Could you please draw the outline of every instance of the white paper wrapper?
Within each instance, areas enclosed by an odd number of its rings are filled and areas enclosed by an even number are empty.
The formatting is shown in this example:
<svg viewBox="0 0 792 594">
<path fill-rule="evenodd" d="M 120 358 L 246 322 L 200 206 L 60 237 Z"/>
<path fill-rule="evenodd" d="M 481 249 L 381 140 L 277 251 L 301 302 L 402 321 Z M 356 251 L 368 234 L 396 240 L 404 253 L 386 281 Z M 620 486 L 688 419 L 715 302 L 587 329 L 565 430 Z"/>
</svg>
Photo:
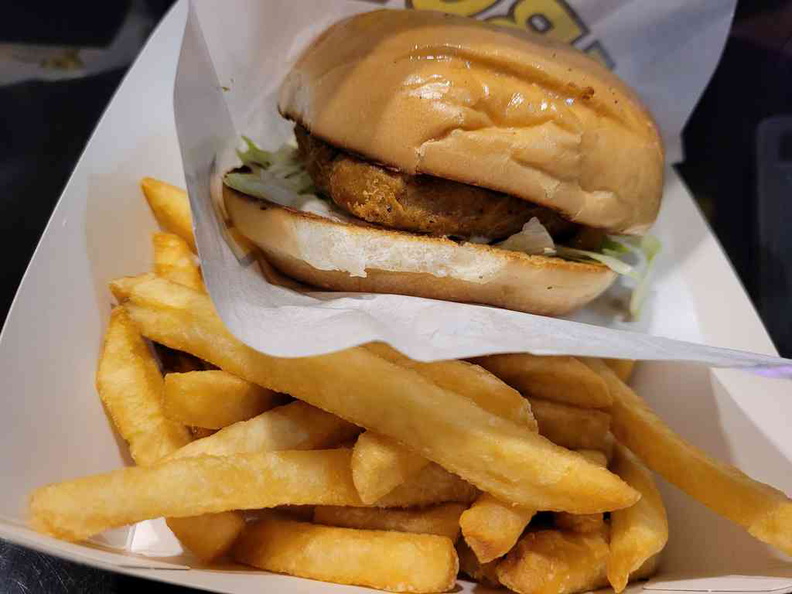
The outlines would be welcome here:
<svg viewBox="0 0 792 594">
<path fill-rule="evenodd" d="M 192 1 L 175 85 L 174 106 L 186 177 L 195 218 L 197 242 L 209 291 L 224 322 L 237 337 L 260 351 L 279 356 L 303 356 L 323 353 L 375 340 L 385 341 L 413 358 L 425 360 L 465 357 L 492 353 L 525 351 L 541 354 L 566 354 L 661 360 L 687 360 L 714 366 L 750 368 L 779 376 L 792 374 L 792 362 L 771 356 L 729 350 L 705 344 L 698 327 L 700 310 L 691 298 L 682 263 L 709 233 L 692 201 L 670 169 L 663 208 L 654 232 L 665 248 L 655 273 L 652 292 L 639 323 L 622 322 L 618 286 L 571 319 L 555 319 L 486 307 L 391 295 L 324 293 L 301 294 L 267 283 L 253 258 L 232 250 L 225 238 L 224 227 L 213 206 L 223 172 L 238 163 L 233 151 L 243 133 L 267 148 L 276 148 L 291 135 L 291 125 L 277 114 L 275 99 L 279 85 L 294 59 L 312 38 L 333 22 L 349 14 L 378 8 L 371 4 L 323 1 L 237 0 L 219 15 L 208 0 Z M 692 4 L 681 1 L 655 3 L 612 0 L 595 5 L 581 1 L 572 3 L 586 33 L 576 44 L 601 51 L 627 81 L 634 85 L 654 110 L 667 138 L 675 139 L 720 54 L 734 5 L 732 0 Z M 501 2 L 481 15 L 489 18 L 508 12 L 509 2 Z"/>
</svg>

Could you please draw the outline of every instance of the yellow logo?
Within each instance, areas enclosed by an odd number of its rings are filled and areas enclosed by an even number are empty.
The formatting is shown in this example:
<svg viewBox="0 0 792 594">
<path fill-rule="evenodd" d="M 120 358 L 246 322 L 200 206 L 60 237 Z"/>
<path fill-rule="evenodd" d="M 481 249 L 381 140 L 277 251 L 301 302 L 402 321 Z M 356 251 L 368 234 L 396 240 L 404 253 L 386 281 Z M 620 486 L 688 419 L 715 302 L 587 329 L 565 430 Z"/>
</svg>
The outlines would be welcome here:
<svg viewBox="0 0 792 594">
<path fill-rule="evenodd" d="M 600 42 L 586 38 L 590 31 L 565 0 L 513 0 L 509 3 L 502 0 L 406 0 L 407 7 L 422 10 L 434 10 L 463 16 L 476 17 L 498 25 L 533 31 L 559 41 L 575 45 L 582 44 L 581 49 L 590 56 L 609 68 L 613 68 L 614 62 Z"/>
</svg>

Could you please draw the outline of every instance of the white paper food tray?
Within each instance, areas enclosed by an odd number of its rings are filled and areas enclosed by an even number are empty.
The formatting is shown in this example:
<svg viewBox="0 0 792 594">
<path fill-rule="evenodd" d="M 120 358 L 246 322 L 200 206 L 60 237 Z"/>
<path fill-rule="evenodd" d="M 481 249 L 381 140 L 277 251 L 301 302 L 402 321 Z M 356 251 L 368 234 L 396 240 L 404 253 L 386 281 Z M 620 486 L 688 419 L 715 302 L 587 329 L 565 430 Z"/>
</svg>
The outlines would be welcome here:
<svg viewBox="0 0 792 594">
<path fill-rule="evenodd" d="M 36 534 L 24 525 L 29 490 L 46 483 L 117 468 L 127 462 L 124 447 L 114 435 L 94 388 L 94 370 L 112 300 L 105 283 L 118 275 L 137 273 L 151 268 L 150 232 L 156 227 L 137 186 L 141 176 L 152 176 L 183 184 L 171 103 L 174 75 L 188 7 L 181 1 L 161 24 L 127 76 L 97 128 L 61 198 L 27 272 L 0 338 L 0 375 L 3 379 L 3 412 L 0 423 L 0 537 L 60 557 L 114 571 L 221 592 L 348 592 L 350 588 L 260 572 L 208 569 L 195 566 L 150 524 L 143 529 L 114 531 L 86 545 L 69 544 Z M 637 389 L 675 429 L 699 447 L 788 492 L 792 491 L 792 438 L 792 388 L 788 382 L 761 378 L 740 372 L 669 363 L 642 363 L 636 377 Z M 662 484 L 671 522 L 671 536 L 661 573 L 645 587 L 662 591 L 780 592 L 792 590 L 792 565 L 779 555 L 669 486 Z M 719 247 L 678 178 L 670 172 L 668 190 L 691 233 L 682 266 L 704 338 L 718 345 L 775 355 L 764 328 Z"/>
</svg>

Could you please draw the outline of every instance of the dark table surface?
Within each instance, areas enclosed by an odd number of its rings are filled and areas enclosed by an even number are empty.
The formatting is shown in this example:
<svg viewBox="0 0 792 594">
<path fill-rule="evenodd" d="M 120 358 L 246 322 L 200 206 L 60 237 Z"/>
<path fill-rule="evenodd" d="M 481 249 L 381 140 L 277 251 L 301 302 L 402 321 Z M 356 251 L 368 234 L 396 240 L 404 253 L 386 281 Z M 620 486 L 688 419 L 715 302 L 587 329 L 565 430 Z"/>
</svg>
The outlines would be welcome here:
<svg viewBox="0 0 792 594">
<path fill-rule="evenodd" d="M 755 133 L 759 122 L 770 116 L 792 113 L 792 2 L 766 2 L 758 3 L 741 2 L 738 17 L 722 61 L 688 127 L 685 139 L 687 162 L 678 168 L 702 205 L 750 294 L 754 297 L 766 321 L 778 319 L 762 306 L 762 295 L 779 297 L 774 286 L 760 286 L 755 263 L 762 254 L 756 215 Z M 125 70 L 121 69 L 82 79 L 54 83 L 30 82 L 0 88 L 0 113 L 14 117 L 0 117 L 0 251 L 6 256 L 0 271 L 0 323 L 4 319 L 19 280 L 73 166 Z M 85 567 L 0 541 L 0 593 L 49 594 L 67 593 L 186 592 L 190 590 Z M 56 37 L 69 27 L 57 19 L 69 17 L 56 3 L 51 3 L 52 27 L 34 29 Z M 790 325 L 769 328 L 785 355 L 792 356 L 792 341 L 786 342 Z M 25 37 L 5 14 L 0 25 L 0 42 Z M 156 19 L 165 12 L 171 0 L 150 0 L 149 8 Z M 94 15 L 111 23 L 118 21 L 116 13 L 104 10 Z M 113 38 L 102 29 L 98 38 Z M 97 36 L 89 28 L 79 34 Z M 15 16 L 24 20 L 24 10 Z"/>
</svg>

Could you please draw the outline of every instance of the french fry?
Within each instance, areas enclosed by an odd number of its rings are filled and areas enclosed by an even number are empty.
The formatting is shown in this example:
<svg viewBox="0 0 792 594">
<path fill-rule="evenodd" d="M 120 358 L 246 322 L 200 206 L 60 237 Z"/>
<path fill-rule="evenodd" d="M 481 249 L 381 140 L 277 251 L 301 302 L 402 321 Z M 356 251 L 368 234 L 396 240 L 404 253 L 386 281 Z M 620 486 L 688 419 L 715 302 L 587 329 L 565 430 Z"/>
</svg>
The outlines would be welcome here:
<svg viewBox="0 0 792 594">
<path fill-rule="evenodd" d="M 96 382 L 98 392 L 117 430 L 129 445 L 130 454 L 136 463 L 142 465 L 152 464 L 164 456 L 189 443 L 191 439 L 188 429 L 183 425 L 167 418 L 162 407 L 163 379 L 152 352 L 125 311 L 117 307 L 112 311 L 97 369 Z"/>
<path fill-rule="evenodd" d="M 115 308 L 112 313 L 97 371 L 97 388 L 118 432 L 128 442 L 133 460 L 141 466 L 152 464 L 190 442 L 192 437 L 186 427 L 167 418 L 163 409 L 163 379 L 151 350 L 144 342 L 137 329 L 122 308 Z M 182 543 L 198 557 L 207 561 L 225 553 L 244 525 L 244 520 L 234 512 L 225 512 L 203 517 L 186 518 L 172 524 L 171 528 Z"/>
<path fill-rule="evenodd" d="M 164 373 L 184 373 L 192 371 L 204 370 L 203 362 L 188 354 L 154 343 L 154 349 L 161 364 L 161 368 Z"/>
<path fill-rule="evenodd" d="M 637 361 L 625 359 L 603 359 L 603 362 L 610 367 L 623 382 L 628 383 L 633 373 L 636 362 Z"/>
<path fill-rule="evenodd" d="M 242 514 L 232 511 L 177 518 L 171 517 L 166 520 L 167 525 L 184 547 L 202 561 L 209 562 L 224 556 L 230 549 L 245 527 L 246 523 Z"/>
<path fill-rule="evenodd" d="M 611 553 L 607 563 L 607 573 L 608 579 L 615 592 L 620 593 L 626 586 L 631 575 L 659 554 L 668 541 L 668 523 L 665 508 L 660 494 L 655 485 L 651 474 L 635 457 L 631 452 L 622 446 L 617 446 L 612 466 L 614 471 L 643 496 L 633 507 L 611 512 L 610 549 Z"/>
<path fill-rule="evenodd" d="M 527 533 L 497 567 L 496 571 L 499 581 L 508 588 L 520 594 L 570 594 L 595 590 L 607 584 L 606 571 L 606 564 L 609 553 L 608 541 L 604 532 L 589 534 L 579 534 L 567 533 L 555 530 L 542 530 Z"/>
<path fill-rule="evenodd" d="M 475 554 L 463 539 L 457 542 L 456 546 L 460 567 L 460 571 L 479 583 L 486 586 L 497 588 L 501 587 L 500 583 L 497 576 L 496 569 L 498 562 L 481 563 Z"/>
<path fill-rule="evenodd" d="M 341 527 L 374 530 L 384 530 L 444 536 L 454 541 L 458 538 L 460 530 L 459 519 L 465 508 L 464 504 L 448 503 L 415 509 L 394 509 L 317 506 L 314 512 L 313 523 Z"/>
<path fill-rule="evenodd" d="M 152 235 L 154 251 L 154 270 L 157 275 L 200 291 L 206 291 L 200 269 L 194 255 L 186 241 L 176 234 L 159 232 Z"/>
<path fill-rule="evenodd" d="M 604 381 L 577 359 L 565 356 L 538 356 L 527 354 L 502 354 L 475 358 L 471 360 L 480 365 L 526 396 L 564 403 L 585 408 L 608 408 L 612 401 Z"/>
<path fill-rule="evenodd" d="M 136 286 L 158 278 L 154 273 L 146 273 L 142 275 L 121 277 L 114 279 L 108 283 L 108 287 L 118 303 L 124 303 L 129 297 Z"/>
<path fill-rule="evenodd" d="M 630 582 L 650 578 L 658 571 L 661 554 L 658 554 L 648 559 L 636 570 L 630 575 Z"/>
<path fill-rule="evenodd" d="M 460 519 L 460 525 L 465 541 L 474 553 L 480 563 L 485 564 L 505 555 L 513 547 L 536 512 L 535 509 L 516 506 L 499 500 L 487 493 L 482 493 L 471 507 L 463 513 Z"/>
<path fill-rule="evenodd" d="M 454 360 L 426 363 L 416 362 L 383 343 L 370 343 L 366 348 L 385 359 L 406 368 L 413 369 L 439 386 L 464 396 L 490 412 L 536 431 L 537 425 L 527 400 L 516 391 L 482 368 L 473 364 Z M 389 438 L 372 432 L 366 432 L 359 438 L 353 453 L 353 477 L 360 496 L 366 503 L 373 503 L 428 464 L 428 460 Z"/>
<path fill-rule="evenodd" d="M 208 456 L 181 458 L 150 466 L 131 467 L 42 487 L 32 493 L 30 501 L 30 521 L 33 528 L 45 534 L 69 541 L 83 540 L 104 530 L 159 517 L 184 517 L 234 510 L 267 508 L 282 505 L 361 505 L 351 479 L 349 450 L 333 450 L 256 453 L 222 457 Z"/>
<path fill-rule="evenodd" d="M 634 391 L 621 381 L 611 369 L 600 360 L 587 359 L 586 363 L 605 379 L 614 399 L 612 413 L 612 430 L 618 441 L 632 451 L 651 469 L 712 510 L 744 528 L 756 538 L 788 554 L 792 554 L 792 501 L 781 491 L 752 479 L 736 468 L 713 459 L 700 449 L 688 443 L 669 428 Z"/>
<path fill-rule="evenodd" d="M 558 512 L 554 517 L 554 525 L 560 529 L 568 532 L 585 534 L 601 532 L 605 525 L 604 515 L 602 513 L 592 514 L 570 514 L 566 512 Z"/>
<path fill-rule="evenodd" d="M 277 395 L 271 391 L 220 370 L 209 370 L 166 374 L 164 382 L 164 411 L 168 418 L 188 425 L 212 429 L 219 429 L 240 421 L 247 420 L 272 408 Z"/>
<path fill-rule="evenodd" d="M 606 448 L 610 423 L 610 417 L 608 413 L 594 409 L 586 409 L 546 400 L 536 399 L 531 399 L 531 406 L 539 426 L 539 433 L 558 445 L 571 449 L 598 449 L 602 450 Z"/>
<path fill-rule="evenodd" d="M 357 424 L 391 437 L 499 498 L 539 509 L 591 513 L 627 507 L 637 500 L 638 494 L 614 475 L 536 434 L 482 409 L 466 398 L 438 387 L 415 372 L 389 362 L 363 348 L 353 348 L 326 355 L 298 358 L 280 358 L 264 355 L 242 344 L 225 329 L 206 295 L 163 279 L 152 279 L 138 283 L 133 289 L 125 306 L 144 335 L 167 346 L 188 352 L 242 378 L 279 392 L 285 392 Z"/>
<path fill-rule="evenodd" d="M 245 530 L 234 548 L 233 556 L 238 562 L 270 571 L 341 584 L 359 585 L 397 592 L 444 592 L 454 587 L 458 566 L 458 559 L 451 540 L 441 536 L 320 526 L 272 516 L 252 524 Z"/>
<path fill-rule="evenodd" d="M 359 432 L 359 428 L 333 415 L 299 401 L 272 409 L 249 420 L 239 422 L 224 428 L 209 437 L 192 442 L 170 455 L 168 459 L 201 456 L 227 456 L 237 454 L 289 450 L 306 450 L 333 447 L 354 436 Z"/>
<path fill-rule="evenodd" d="M 141 180 L 141 188 L 152 211 L 158 223 L 163 230 L 177 235 L 187 242 L 193 252 L 196 252 L 191 210 L 188 197 L 185 190 L 154 178 L 146 177 Z"/>
<path fill-rule="evenodd" d="M 366 345 L 369 350 L 391 362 L 416 371 L 439 386 L 465 396 L 489 412 L 528 427 L 533 431 L 537 431 L 537 424 L 531 413 L 530 404 L 519 393 L 479 366 L 461 361 L 445 361 L 430 363 L 423 363 L 412 360 L 387 345 L 380 343 Z M 366 432 L 358 440 L 353 455 L 353 477 L 362 499 L 368 503 L 373 503 L 428 464 L 428 460 L 391 439 L 372 432 Z"/>
<path fill-rule="evenodd" d="M 353 449 L 352 462 L 352 474 L 355 485 L 362 500 L 367 503 L 373 503 L 416 474 L 430 463 L 427 459 L 413 452 L 391 439 L 370 431 L 365 431 L 358 439 Z"/>
<path fill-rule="evenodd" d="M 593 533 L 602 531 L 605 527 L 605 523 L 604 514 L 600 513 L 592 514 L 571 514 L 567 512 L 558 512 L 554 514 L 554 525 L 560 529 L 580 533 Z M 578 454 L 582 455 L 591 461 L 591 462 L 603 467 L 607 467 L 608 463 L 608 459 L 603 452 L 596 450 L 577 450 Z"/>
<path fill-rule="evenodd" d="M 579 449 L 575 451 L 580 455 L 581 455 L 585 458 L 592 463 L 603 467 L 607 467 L 609 462 L 609 458 L 606 453 L 600 450 L 583 449 Z"/>
<path fill-rule="evenodd" d="M 456 475 L 449 472 L 437 464 L 430 463 L 414 476 L 409 479 L 375 502 L 373 506 L 386 508 L 424 506 L 449 502 L 472 503 L 480 493 L 477 489 Z"/>
<path fill-rule="evenodd" d="M 520 393 L 489 372 L 477 365 L 463 361 L 450 360 L 427 363 L 415 361 L 403 355 L 388 345 L 381 343 L 369 343 L 366 348 L 389 361 L 408 368 L 413 369 L 439 386 L 468 398 L 489 412 L 519 424 L 529 426 L 533 431 L 537 431 L 537 424 L 531 412 L 530 405 Z"/>
</svg>

